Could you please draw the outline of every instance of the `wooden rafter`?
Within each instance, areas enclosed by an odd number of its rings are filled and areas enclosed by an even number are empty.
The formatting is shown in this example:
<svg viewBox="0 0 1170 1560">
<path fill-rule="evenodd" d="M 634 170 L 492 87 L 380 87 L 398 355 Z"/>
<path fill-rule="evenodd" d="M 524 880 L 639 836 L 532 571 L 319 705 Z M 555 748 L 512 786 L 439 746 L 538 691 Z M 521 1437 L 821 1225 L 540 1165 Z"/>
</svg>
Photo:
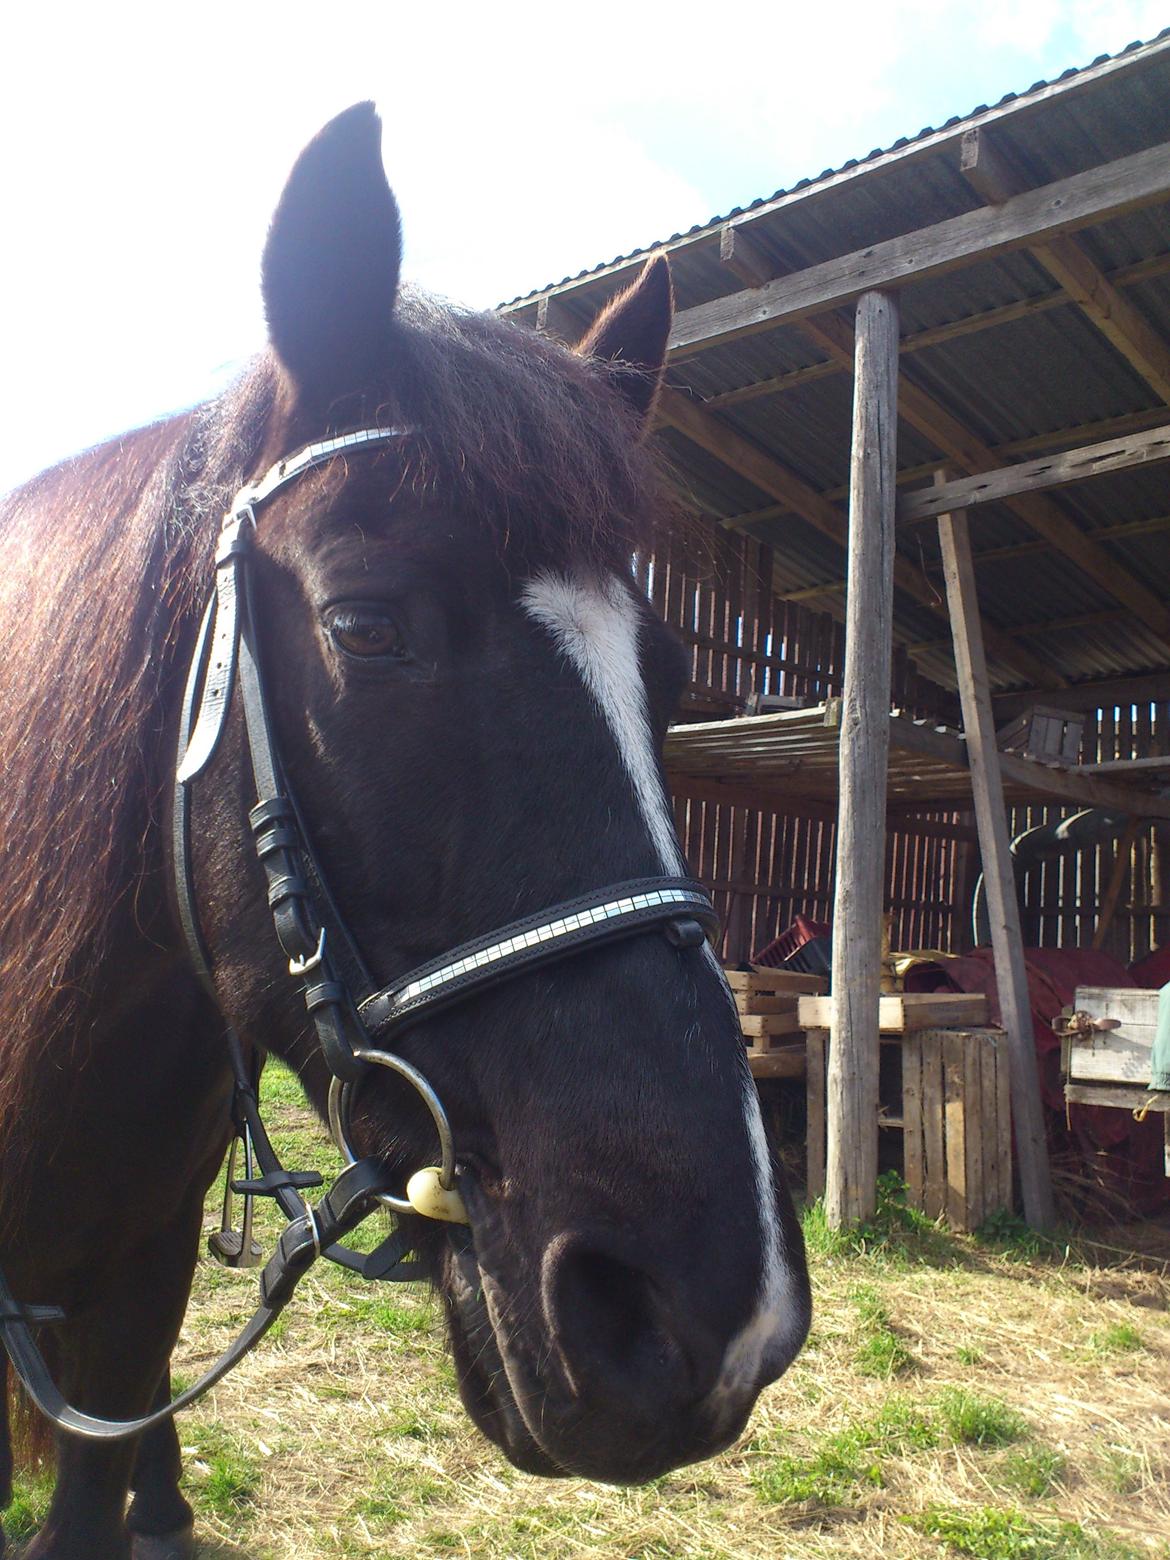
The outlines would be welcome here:
<svg viewBox="0 0 1170 1560">
<path fill-rule="evenodd" d="M 722 420 L 675 389 L 664 389 L 657 406 L 659 420 L 676 430 L 785 505 L 845 550 L 847 545 L 847 521 L 841 512 L 793 471 Z M 1034 682 L 1060 687 L 1063 680 L 1056 677 L 1051 667 L 997 631 L 987 628 L 988 645 L 997 660 L 1014 668 Z M 904 558 L 895 559 L 895 584 L 930 612 L 946 620 L 946 609 L 937 590 Z"/>
<path fill-rule="evenodd" d="M 1078 300 L 1060 287 L 1051 293 L 992 308 L 908 334 L 900 343 L 903 359 L 929 348 L 1059 308 L 1070 307 Z M 841 365 L 831 358 L 708 396 L 705 405 L 717 409 L 786 393 L 810 382 L 843 373 Z M 1170 252 L 1102 275 L 1113 290 L 1170 272 Z M 744 230 L 724 227 L 721 255 L 734 257 L 744 244 Z M 735 265 L 730 268 L 742 281 L 746 275 L 743 268 Z M 772 273 L 773 279 L 783 268 L 776 264 Z M 1038 435 L 1037 444 L 1051 435 Z M 1127 416 L 1150 416 L 1147 412 Z"/>
<path fill-rule="evenodd" d="M 1170 346 L 1093 260 L 1077 237 L 1065 237 L 1029 247 L 1030 253 L 1163 401 L 1170 402 Z M 978 195 L 992 206 L 1001 206 L 1027 189 L 1029 181 L 984 128 L 972 127 L 965 133 L 961 144 L 960 171 Z"/>
<path fill-rule="evenodd" d="M 1119 439 L 1109 440 L 1085 447 L 960 478 L 935 487 L 905 495 L 898 504 L 899 521 L 921 521 L 958 508 L 967 509 L 991 502 L 1000 502 L 1020 494 L 1066 484 L 1138 465 L 1170 460 L 1170 424 Z"/>
<path fill-rule="evenodd" d="M 1170 147 L 1161 144 L 1013 197 L 997 207 L 985 207 L 812 266 L 795 274 L 682 311 L 676 318 L 670 339 L 673 351 L 679 356 L 840 307 L 874 286 L 897 286 L 939 275 L 1039 242 L 1047 242 L 1085 226 L 1109 220 L 1170 198 Z"/>
<path fill-rule="evenodd" d="M 1053 548 L 1074 563 L 1133 612 L 1136 617 L 1170 646 L 1170 611 L 1156 595 L 1120 564 L 1042 492 L 1015 493 L 1004 502 Z M 899 413 L 932 443 L 958 470 L 973 476 L 997 465 L 995 452 L 904 372 L 900 376 Z M 851 372 L 854 355 L 854 328 L 836 314 L 826 314 L 800 320 L 802 331 L 835 363 Z M 988 649 L 997 658 L 1018 665 L 1019 646 L 985 622 L 984 635 Z M 754 269 L 759 272 L 761 257 L 757 252 Z M 1013 649 L 1018 659 L 1009 659 Z"/>
</svg>

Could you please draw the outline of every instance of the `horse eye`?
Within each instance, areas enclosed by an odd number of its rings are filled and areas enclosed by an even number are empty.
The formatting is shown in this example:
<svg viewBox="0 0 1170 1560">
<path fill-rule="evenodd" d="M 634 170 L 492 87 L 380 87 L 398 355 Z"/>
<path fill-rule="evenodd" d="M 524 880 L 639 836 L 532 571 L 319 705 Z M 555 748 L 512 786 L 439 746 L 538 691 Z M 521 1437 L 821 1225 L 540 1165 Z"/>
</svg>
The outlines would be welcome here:
<svg viewBox="0 0 1170 1560">
<path fill-rule="evenodd" d="M 404 659 L 408 653 L 399 627 L 391 618 L 365 607 L 346 606 L 332 609 L 328 621 L 328 630 L 335 644 L 347 655 L 363 659 L 393 658 Z"/>
</svg>

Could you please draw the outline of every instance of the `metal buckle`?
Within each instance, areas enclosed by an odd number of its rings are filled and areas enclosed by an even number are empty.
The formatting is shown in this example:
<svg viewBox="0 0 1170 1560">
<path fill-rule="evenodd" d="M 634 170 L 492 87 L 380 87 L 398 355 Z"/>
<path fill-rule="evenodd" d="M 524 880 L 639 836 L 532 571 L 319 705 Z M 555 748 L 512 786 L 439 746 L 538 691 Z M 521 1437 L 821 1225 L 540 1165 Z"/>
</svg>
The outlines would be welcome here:
<svg viewBox="0 0 1170 1560">
<path fill-rule="evenodd" d="M 290 958 L 288 962 L 289 974 L 294 977 L 303 976 L 321 965 L 324 958 L 326 939 L 326 930 L 323 926 L 320 931 L 317 947 L 314 953 L 304 958 L 294 957 Z"/>
</svg>

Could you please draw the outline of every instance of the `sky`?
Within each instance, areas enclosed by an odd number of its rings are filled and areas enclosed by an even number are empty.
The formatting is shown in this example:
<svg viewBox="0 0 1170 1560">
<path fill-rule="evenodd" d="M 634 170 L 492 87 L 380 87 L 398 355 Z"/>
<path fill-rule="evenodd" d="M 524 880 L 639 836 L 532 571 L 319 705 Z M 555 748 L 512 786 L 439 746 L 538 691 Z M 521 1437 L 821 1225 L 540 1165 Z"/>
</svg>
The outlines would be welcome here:
<svg viewBox="0 0 1170 1560">
<path fill-rule="evenodd" d="M 74 451 L 214 394 L 265 341 L 257 278 L 266 225 L 294 157 L 324 121 L 355 100 L 374 98 L 384 119 L 384 159 L 403 214 L 406 275 L 435 293 L 486 308 L 663 238 L 848 160 L 1156 33 L 1170 22 L 1170 0 L 854 0 L 634 3 L 401 3 L 343 0 L 331 7 L 294 0 L 201 0 L 197 6 L 111 4 L 9 8 L 0 74 L 0 492 Z"/>
</svg>

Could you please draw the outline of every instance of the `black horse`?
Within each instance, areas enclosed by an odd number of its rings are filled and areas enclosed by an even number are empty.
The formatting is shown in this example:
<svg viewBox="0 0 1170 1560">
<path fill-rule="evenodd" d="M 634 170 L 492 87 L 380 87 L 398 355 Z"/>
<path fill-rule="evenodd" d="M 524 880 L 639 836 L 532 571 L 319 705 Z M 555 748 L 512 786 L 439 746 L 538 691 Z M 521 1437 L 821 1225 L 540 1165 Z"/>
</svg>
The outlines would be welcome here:
<svg viewBox="0 0 1170 1560">
<path fill-rule="evenodd" d="M 457 944 L 611 884 L 683 874 L 658 749 L 684 677 L 679 649 L 631 585 L 629 561 L 653 530 L 662 502 L 644 435 L 661 374 L 671 315 L 670 276 L 661 259 L 607 309 L 575 353 L 497 318 L 457 312 L 400 291 L 398 212 L 381 168 L 379 120 L 361 105 L 331 122 L 299 158 L 276 211 L 262 265 L 271 350 L 221 399 L 76 457 L 33 481 L 4 505 L 0 680 L 0 1269 L 18 1300 L 60 1307 L 66 1319 L 42 1330 L 64 1392 L 95 1415 L 140 1415 L 161 1398 L 196 1259 L 204 1196 L 225 1154 L 232 1085 L 225 1021 L 249 1054 L 286 1057 L 323 1112 L 331 1074 L 277 942 L 247 818 L 257 796 L 238 697 L 190 801 L 191 882 L 212 979 L 202 982 L 177 921 L 171 839 L 172 786 L 182 698 L 223 511 L 241 485 L 305 446 L 372 426 L 394 434 L 323 460 L 271 498 L 255 525 L 252 589 L 272 728 L 311 845 L 355 944 L 379 981 L 390 981 Z M 800 1232 L 767 1150 L 732 999 L 708 944 L 652 926 L 493 986 L 401 1030 L 392 1048 L 427 1076 L 450 1116 L 471 1239 L 423 1218 L 405 1223 L 443 1299 L 464 1402 L 477 1424 L 523 1469 L 635 1482 L 726 1447 L 805 1338 L 810 1303 Z M 59 1436 L 57 1492 L 29 1560 L 138 1560 L 191 1553 L 190 1509 L 179 1492 L 178 1442 L 169 1421 L 116 1445 Z M 434 1155 L 428 1125 L 405 1087 L 382 1071 L 364 1083 L 353 1121 L 358 1150 L 407 1171 Z M 11 1497 L 7 1426 L 0 1422 L 0 1507 Z"/>
</svg>

